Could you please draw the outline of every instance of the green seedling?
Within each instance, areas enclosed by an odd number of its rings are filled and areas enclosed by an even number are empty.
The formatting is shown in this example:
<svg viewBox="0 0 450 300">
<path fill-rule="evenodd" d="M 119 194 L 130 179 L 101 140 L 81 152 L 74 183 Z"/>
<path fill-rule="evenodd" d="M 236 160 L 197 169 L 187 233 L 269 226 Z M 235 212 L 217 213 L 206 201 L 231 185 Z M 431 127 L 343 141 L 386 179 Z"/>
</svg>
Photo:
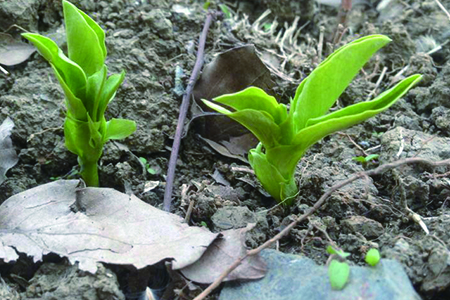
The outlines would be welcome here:
<svg viewBox="0 0 450 300">
<path fill-rule="evenodd" d="M 232 17 L 231 14 L 230 9 L 224 4 L 219 4 L 219 7 L 224 15 L 225 19 L 230 19 Z"/>
<path fill-rule="evenodd" d="M 379 155 L 377 154 L 370 154 L 372 155 L 363 156 L 353 157 L 352 159 L 355 161 L 362 163 L 364 165 L 365 165 L 370 162 L 374 160 L 378 159 Z"/>
<path fill-rule="evenodd" d="M 332 289 L 337 290 L 342 290 L 347 282 L 350 274 L 350 267 L 347 262 L 341 262 L 337 260 L 333 259 L 330 263 L 328 267 L 328 274 L 330 282 Z"/>
<path fill-rule="evenodd" d="M 139 157 L 140 162 L 145 166 L 145 168 L 149 174 L 154 175 L 156 174 L 156 171 L 152 168 L 150 166 L 146 158 L 142 157 Z"/>
<path fill-rule="evenodd" d="M 331 113 L 326 114 L 358 72 L 375 52 L 392 40 L 382 35 L 371 35 L 356 40 L 338 49 L 325 60 L 306 78 L 298 86 L 295 96 L 291 100 L 289 113 L 286 105 L 277 103 L 276 99 L 257 87 L 250 87 L 237 93 L 224 95 L 214 98 L 214 102 L 203 100 L 206 105 L 215 110 L 226 115 L 240 123 L 248 129 L 261 141 L 256 148 L 250 150 L 248 155 L 250 163 L 262 185 L 277 201 L 292 205 L 294 198 L 299 191 L 294 177 L 296 166 L 307 149 L 329 134 L 362 122 L 390 107 L 421 79 L 421 75 L 417 74 L 405 79 L 389 90 L 384 92 L 373 100 L 354 104 Z"/>
<path fill-rule="evenodd" d="M 88 186 L 99 186 L 97 163 L 102 154 L 104 144 L 111 139 L 123 139 L 132 134 L 136 129 L 135 121 L 120 119 L 112 119 L 107 122 L 104 115 L 107 106 L 114 97 L 118 88 L 124 80 L 125 72 L 107 77 L 107 68 L 104 63 L 107 53 L 105 43 L 105 34 L 101 27 L 87 15 L 72 4 L 63 0 L 63 9 L 67 39 L 68 58 L 53 40 L 38 34 L 30 33 L 22 34 L 22 36 L 34 44 L 40 53 L 51 65 L 65 95 L 67 110 L 64 126 L 65 144 L 69 151 L 77 155 L 81 169 L 80 174 Z"/>
<path fill-rule="evenodd" d="M 330 244 L 327 248 L 327 253 L 331 254 L 330 260 L 328 266 L 328 274 L 330 282 L 332 289 L 339 290 L 343 289 L 348 280 L 350 272 L 350 265 L 344 260 L 351 254 L 339 249 L 335 249 Z"/>
<path fill-rule="evenodd" d="M 365 258 L 366 263 L 373 267 L 377 265 L 381 259 L 379 251 L 376 249 L 373 248 L 369 250 L 366 255 Z"/>
<path fill-rule="evenodd" d="M 333 248 L 330 244 L 326 249 L 327 253 L 337 255 L 343 259 L 344 259 L 351 255 L 350 253 L 345 252 L 342 250 Z"/>
</svg>

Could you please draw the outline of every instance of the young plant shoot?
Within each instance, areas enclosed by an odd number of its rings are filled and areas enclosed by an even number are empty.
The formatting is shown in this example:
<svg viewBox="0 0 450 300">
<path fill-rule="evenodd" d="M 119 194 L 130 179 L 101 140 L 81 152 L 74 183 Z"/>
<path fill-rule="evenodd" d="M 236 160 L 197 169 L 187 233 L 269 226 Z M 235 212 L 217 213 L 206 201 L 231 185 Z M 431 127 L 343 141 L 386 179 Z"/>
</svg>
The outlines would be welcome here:
<svg viewBox="0 0 450 300">
<path fill-rule="evenodd" d="M 123 139 L 132 134 L 137 129 L 134 121 L 122 119 L 112 119 L 107 122 L 104 115 L 108 104 L 114 97 L 117 90 L 123 81 L 126 73 L 115 74 L 107 77 L 107 68 L 104 63 L 107 53 L 105 43 L 105 34 L 101 27 L 87 15 L 72 4 L 63 0 L 63 9 L 67 39 L 68 58 L 53 40 L 38 34 L 28 33 L 21 35 L 35 45 L 41 55 L 50 63 L 65 94 L 67 110 L 64 126 L 65 144 L 69 151 L 77 155 L 81 170 L 81 175 L 88 186 L 99 186 L 97 163 L 102 154 L 103 146 L 109 139 Z"/>
<path fill-rule="evenodd" d="M 285 104 L 278 104 L 276 99 L 257 87 L 250 87 L 237 93 L 224 95 L 214 98 L 214 102 L 203 100 L 203 102 L 211 108 L 230 117 L 247 128 L 261 141 L 256 148 L 249 151 L 249 161 L 263 187 L 279 202 L 291 204 L 298 191 L 294 175 L 297 164 L 308 148 L 326 136 L 332 133 L 362 122 L 390 107 L 421 79 L 421 75 L 417 74 L 405 79 L 389 90 L 384 92 L 373 100 L 354 104 L 342 109 L 326 114 L 359 71 L 376 51 L 391 41 L 388 37 L 381 35 L 371 35 L 356 40 L 338 49 L 325 60 L 306 78 L 298 86 L 295 96 L 291 100 L 289 113 Z M 232 111 L 223 106 L 232 107 Z"/>
</svg>

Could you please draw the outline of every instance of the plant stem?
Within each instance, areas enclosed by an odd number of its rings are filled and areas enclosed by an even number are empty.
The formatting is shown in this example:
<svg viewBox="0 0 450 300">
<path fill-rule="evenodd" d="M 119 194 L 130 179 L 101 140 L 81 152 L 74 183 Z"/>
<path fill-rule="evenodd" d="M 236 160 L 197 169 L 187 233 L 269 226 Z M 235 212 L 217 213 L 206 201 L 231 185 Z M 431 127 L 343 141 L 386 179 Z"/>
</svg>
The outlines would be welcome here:
<svg viewBox="0 0 450 300">
<path fill-rule="evenodd" d="M 215 13 L 208 13 L 199 41 L 196 61 L 185 93 L 182 100 L 178 121 L 168 168 L 165 192 L 164 197 L 164 211 L 170 211 L 172 196 L 174 177 L 177 159 L 180 146 L 182 132 L 188 108 L 189 108 L 190 99 L 193 88 L 199 76 L 199 74 L 204 62 L 204 51 L 207 34 Z"/>
<path fill-rule="evenodd" d="M 79 163 L 81 167 L 81 171 L 80 173 L 87 186 L 96 187 L 100 186 L 99 185 L 98 170 L 97 162 L 83 162 L 79 157 Z"/>
</svg>

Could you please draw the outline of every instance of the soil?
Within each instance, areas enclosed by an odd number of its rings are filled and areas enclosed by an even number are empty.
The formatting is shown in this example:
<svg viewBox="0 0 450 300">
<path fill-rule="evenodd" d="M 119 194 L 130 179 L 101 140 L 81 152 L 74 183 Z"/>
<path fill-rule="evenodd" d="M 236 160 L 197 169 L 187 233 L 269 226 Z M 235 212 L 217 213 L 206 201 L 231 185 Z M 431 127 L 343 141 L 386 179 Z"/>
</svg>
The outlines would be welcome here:
<svg viewBox="0 0 450 300">
<path fill-rule="evenodd" d="M 347 21 L 348 28 L 336 44 L 332 42 L 338 19 L 338 9 L 309 1 L 260 1 L 230 2 L 226 4 L 238 14 L 232 19 L 216 21 L 208 35 L 205 60 L 210 62 L 216 54 L 240 45 L 253 43 L 265 63 L 269 63 L 278 71 L 272 75 L 278 100 L 287 104 L 298 84 L 331 50 L 361 36 L 377 33 L 388 35 L 393 41 L 372 59 L 339 99 L 338 106 L 344 106 L 368 99 L 385 90 L 406 76 L 416 73 L 424 74 L 424 80 L 387 111 L 359 125 L 325 138 L 309 150 L 298 165 L 297 174 L 301 189 L 295 205 L 288 207 L 277 206 L 273 199 L 265 196 L 254 177 L 243 162 L 220 155 L 209 147 L 192 126 L 183 141 L 177 168 L 172 212 L 184 217 L 191 199 L 195 204 L 190 223 L 194 226 L 206 226 L 215 231 L 246 226 L 246 222 L 257 222 L 257 226 L 248 237 L 248 246 L 255 247 L 277 233 L 297 215 L 309 209 L 329 187 L 355 173 L 406 157 L 422 157 L 434 160 L 450 159 L 450 46 L 450 22 L 444 11 L 433 1 L 395 0 L 382 2 L 377 0 L 355 1 Z M 134 119 L 138 125 L 136 133 L 124 140 L 106 144 L 100 163 L 100 185 L 134 194 L 147 203 L 162 208 L 166 171 L 180 106 L 180 81 L 185 86 L 195 61 L 195 46 L 205 18 L 203 1 L 173 0 L 126 0 L 97 1 L 77 0 L 72 2 L 96 20 L 106 30 L 108 55 L 106 63 L 111 74 L 126 70 L 126 80 L 109 106 L 106 117 Z M 423 299 L 450 299 L 450 207 L 450 183 L 449 168 L 430 169 L 419 164 L 400 168 L 366 180 L 359 180 L 334 193 L 316 215 L 290 232 L 277 246 L 283 252 L 306 255 L 322 265 L 328 259 L 326 248 L 330 239 L 345 251 L 351 253 L 350 262 L 363 266 L 364 252 L 371 247 L 379 247 L 383 257 L 397 259 L 404 267 L 412 283 Z M 0 75 L 0 122 L 8 116 L 16 123 L 11 138 L 21 160 L 7 174 L 8 179 L 0 186 L 0 203 L 16 193 L 61 178 L 77 178 L 77 158 L 65 148 L 62 126 L 64 118 L 64 96 L 47 62 L 35 53 L 27 62 L 9 68 L 10 76 Z M 5 299 L 67 299 L 65 292 L 53 284 L 52 274 L 77 291 L 78 299 L 123 299 L 115 275 L 105 268 L 100 275 L 88 276 L 66 265 L 65 260 L 50 261 L 43 263 L 18 263 L 14 265 L 0 265 L 1 276 L 7 282 L 0 287 Z M 61 4 L 50 0 L 33 0 L 19 5 L 14 1 L 0 3 L 0 32 L 14 24 L 53 38 L 65 48 Z M 274 12 L 263 21 L 267 27 L 277 26 L 272 35 L 251 26 L 268 7 Z M 293 25 L 301 30 L 297 37 L 280 41 L 276 34 Z M 430 232 L 429 236 L 411 218 L 404 205 L 421 216 Z M 366 154 L 380 154 L 379 159 L 363 165 L 351 158 Z M 182 299 L 192 299 L 200 290 L 180 287 L 176 291 Z M 144 172 L 138 157 L 145 157 L 154 174 Z M 155 189 L 144 191 L 148 182 L 160 182 Z M 325 40 L 322 52 L 317 49 L 321 34 Z M 450 0 L 440 0 L 444 7 L 450 8 Z M 376 84 L 384 67 L 386 76 Z M 19 30 L 14 27 L 9 33 L 18 34 Z M 379 5 L 388 2 L 386 9 Z M 210 299 L 218 298 L 217 291 Z M 297 24 L 295 16 L 302 16 Z"/>
</svg>

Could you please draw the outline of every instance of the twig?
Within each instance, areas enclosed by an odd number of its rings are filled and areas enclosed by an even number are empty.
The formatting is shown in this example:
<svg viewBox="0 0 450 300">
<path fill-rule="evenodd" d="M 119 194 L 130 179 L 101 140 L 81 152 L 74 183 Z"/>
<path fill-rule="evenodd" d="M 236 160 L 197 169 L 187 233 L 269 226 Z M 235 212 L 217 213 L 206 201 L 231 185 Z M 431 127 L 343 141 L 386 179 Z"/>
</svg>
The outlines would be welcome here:
<svg viewBox="0 0 450 300">
<path fill-rule="evenodd" d="M 319 26 L 319 39 L 317 47 L 318 49 L 318 62 L 319 64 L 322 60 L 323 43 L 324 33 L 325 29 L 324 26 Z"/>
<path fill-rule="evenodd" d="M 368 155 L 364 149 L 359 145 L 346 133 L 341 132 L 337 132 L 337 134 L 345 136 L 349 139 L 351 143 L 361 151 L 364 155 L 364 156 L 368 156 Z"/>
<path fill-rule="evenodd" d="M 199 74 L 204 62 L 204 51 L 207 34 L 213 19 L 216 15 L 215 13 L 208 13 L 199 41 L 196 61 L 184 95 L 182 101 L 175 135 L 171 153 L 167 175 L 166 186 L 164 197 L 164 211 L 170 211 L 173 188 L 174 178 L 176 166 L 183 128 L 190 102 L 190 98 L 192 93 L 193 88 L 199 76 Z"/>
<path fill-rule="evenodd" d="M 368 96 L 367 100 L 370 100 L 373 95 L 375 94 L 381 83 L 386 73 L 387 69 L 387 67 L 384 67 L 376 83 L 375 87 Z"/>
<path fill-rule="evenodd" d="M 439 0 L 435 0 L 435 1 L 437 4 L 441 9 L 446 14 L 450 21 L 450 14 L 442 4 Z"/>
<path fill-rule="evenodd" d="M 9 75 L 9 72 L 1 66 L 0 67 L 0 71 L 2 71 L 5 75 Z"/>
<path fill-rule="evenodd" d="M 336 184 L 326 191 L 310 210 L 295 220 L 282 230 L 282 231 L 260 246 L 247 252 L 244 256 L 240 257 L 233 262 L 213 283 L 193 300 L 202 300 L 221 284 L 221 282 L 249 256 L 255 255 L 261 252 L 261 251 L 280 239 L 287 234 L 299 223 L 305 220 L 319 208 L 323 205 L 326 200 L 332 193 L 358 179 L 363 178 L 366 176 L 371 176 L 380 174 L 388 170 L 393 169 L 406 164 L 423 164 L 434 167 L 450 165 L 450 159 L 439 161 L 433 161 L 422 158 L 409 158 L 396 161 L 382 165 L 374 169 L 354 174 L 353 176 Z"/>
</svg>

